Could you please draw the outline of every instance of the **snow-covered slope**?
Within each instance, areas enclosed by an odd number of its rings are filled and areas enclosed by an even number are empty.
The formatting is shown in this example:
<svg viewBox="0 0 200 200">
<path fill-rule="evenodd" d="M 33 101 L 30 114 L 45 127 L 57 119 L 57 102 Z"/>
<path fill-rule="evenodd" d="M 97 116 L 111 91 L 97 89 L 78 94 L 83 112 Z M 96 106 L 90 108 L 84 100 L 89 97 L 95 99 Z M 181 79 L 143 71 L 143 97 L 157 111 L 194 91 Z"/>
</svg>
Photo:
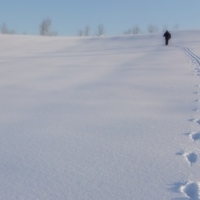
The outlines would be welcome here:
<svg viewBox="0 0 200 200">
<path fill-rule="evenodd" d="M 200 150 L 200 78 L 200 31 L 182 31 L 172 33 L 172 40 L 169 47 L 163 46 L 162 34 L 153 34 L 133 36 L 77 38 L 53 37 L 19 36 L 0 35 L 0 149 L 0 199 L 5 200 L 25 199 L 33 200 L 140 200 L 199 199 L 200 185 L 200 162 L 199 158 Z"/>
</svg>

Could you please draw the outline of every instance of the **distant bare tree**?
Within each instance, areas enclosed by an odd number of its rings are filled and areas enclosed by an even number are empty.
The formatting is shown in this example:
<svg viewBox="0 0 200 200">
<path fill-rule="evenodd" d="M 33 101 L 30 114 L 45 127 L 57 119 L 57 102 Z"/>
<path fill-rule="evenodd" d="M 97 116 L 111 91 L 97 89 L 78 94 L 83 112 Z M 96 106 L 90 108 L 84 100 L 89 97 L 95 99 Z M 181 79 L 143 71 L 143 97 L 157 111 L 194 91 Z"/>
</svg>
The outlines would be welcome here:
<svg viewBox="0 0 200 200">
<path fill-rule="evenodd" d="M 101 36 L 105 34 L 105 29 L 103 25 L 101 23 L 98 27 L 97 33 L 96 34 L 97 36 Z"/>
<path fill-rule="evenodd" d="M 124 34 L 126 35 L 130 35 L 132 33 L 131 29 L 129 29 L 125 31 Z"/>
<path fill-rule="evenodd" d="M 51 22 L 50 18 L 47 18 L 43 20 L 40 26 L 40 35 L 46 36 L 49 35 L 50 31 Z"/>
<path fill-rule="evenodd" d="M 14 30 L 9 30 L 9 29 L 6 24 L 7 23 L 3 23 L 1 27 L 1 33 L 4 34 L 16 34 L 16 31 Z"/>
<path fill-rule="evenodd" d="M 40 25 L 40 35 L 45 36 L 56 36 L 57 34 L 57 32 L 56 31 L 52 32 L 51 33 L 50 27 L 51 29 L 51 19 L 49 18 L 45 18 L 47 19 L 44 19 Z"/>
<path fill-rule="evenodd" d="M 87 25 L 84 29 L 84 30 L 79 29 L 77 32 L 77 35 L 80 36 L 89 36 L 90 31 L 90 27 L 88 26 Z"/>
<path fill-rule="evenodd" d="M 148 32 L 151 33 L 158 32 L 158 27 L 154 25 L 153 26 L 152 24 L 148 26 Z"/>
<path fill-rule="evenodd" d="M 9 31 L 7 27 L 6 23 L 3 23 L 1 27 L 1 33 L 4 34 L 9 34 Z"/>
<path fill-rule="evenodd" d="M 14 30 L 9 30 L 9 34 L 16 34 L 16 31 Z"/>
<path fill-rule="evenodd" d="M 132 32 L 133 34 L 137 34 L 141 33 L 141 31 L 138 25 L 137 25 L 132 28 Z"/>
<path fill-rule="evenodd" d="M 84 34 L 85 36 L 89 36 L 90 31 L 90 27 L 88 25 L 85 27 Z"/>
<path fill-rule="evenodd" d="M 80 28 L 77 32 L 78 37 L 79 36 L 83 36 L 83 32 Z"/>
<path fill-rule="evenodd" d="M 54 31 L 50 33 L 50 36 L 57 36 L 58 35 L 57 31 Z"/>
<path fill-rule="evenodd" d="M 134 27 L 130 29 L 130 28 L 124 32 L 125 35 L 136 34 L 142 33 L 141 32 L 141 30 L 137 24 L 135 27 L 134 25 Z"/>
</svg>

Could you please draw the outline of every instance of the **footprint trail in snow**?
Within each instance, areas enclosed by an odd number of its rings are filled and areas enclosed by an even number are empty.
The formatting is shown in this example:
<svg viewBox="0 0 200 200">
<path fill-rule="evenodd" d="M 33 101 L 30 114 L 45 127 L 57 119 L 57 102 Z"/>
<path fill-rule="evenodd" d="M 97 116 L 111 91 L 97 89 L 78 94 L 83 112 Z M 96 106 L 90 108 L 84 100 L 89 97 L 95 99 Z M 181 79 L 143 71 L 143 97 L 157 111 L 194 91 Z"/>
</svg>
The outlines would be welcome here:
<svg viewBox="0 0 200 200">
<path fill-rule="evenodd" d="M 191 181 L 188 179 L 185 183 L 180 185 L 179 190 L 179 192 L 183 193 L 188 199 L 197 200 L 199 200 L 200 198 L 200 183 L 195 181 Z M 181 47 L 181 49 L 187 56 L 190 60 L 195 71 L 194 75 L 199 77 L 200 75 L 200 57 L 193 52 L 193 51 L 186 47 Z M 198 163 L 198 154 L 199 150 L 195 151 L 191 150 L 193 151 L 186 151 L 182 153 L 177 153 L 177 155 L 183 155 L 185 159 L 189 164 L 191 168 L 190 169 L 190 174 L 192 174 L 192 165 L 194 165 L 197 161 Z M 191 132 L 189 135 L 193 142 L 198 142 L 196 141 L 200 140 L 200 132 L 198 132 L 200 130 L 195 130 L 196 132 Z M 196 118 L 198 119 L 190 119 L 189 121 L 193 122 L 199 125 L 200 125 L 200 118 Z M 200 95 L 200 91 L 197 91 L 193 94 Z M 193 110 L 197 111 L 195 112 L 200 112 L 200 109 L 198 108 Z M 193 102 L 200 103 L 200 100 L 198 99 Z M 197 87 L 200 88 L 200 86 L 198 83 Z M 195 148 L 193 147 L 192 147 L 193 149 Z"/>
</svg>

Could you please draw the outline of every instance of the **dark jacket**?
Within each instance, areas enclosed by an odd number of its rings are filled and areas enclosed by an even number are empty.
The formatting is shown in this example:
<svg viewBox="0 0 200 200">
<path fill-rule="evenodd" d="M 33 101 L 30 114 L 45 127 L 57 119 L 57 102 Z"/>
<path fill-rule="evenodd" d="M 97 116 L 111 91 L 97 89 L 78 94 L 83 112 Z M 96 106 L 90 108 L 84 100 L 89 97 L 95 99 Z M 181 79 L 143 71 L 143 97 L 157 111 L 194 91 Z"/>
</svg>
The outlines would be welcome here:
<svg viewBox="0 0 200 200">
<path fill-rule="evenodd" d="M 167 31 L 166 31 L 163 36 L 163 38 L 164 36 L 166 40 L 169 40 L 171 38 L 171 34 Z"/>
</svg>

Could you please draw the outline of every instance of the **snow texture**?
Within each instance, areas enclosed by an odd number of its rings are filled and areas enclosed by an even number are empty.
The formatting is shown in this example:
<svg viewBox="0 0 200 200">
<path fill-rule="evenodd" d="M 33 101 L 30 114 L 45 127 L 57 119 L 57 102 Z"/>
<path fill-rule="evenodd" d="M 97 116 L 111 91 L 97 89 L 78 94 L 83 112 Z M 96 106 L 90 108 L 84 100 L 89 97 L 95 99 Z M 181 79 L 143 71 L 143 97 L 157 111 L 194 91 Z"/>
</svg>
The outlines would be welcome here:
<svg viewBox="0 0 200 200">
<path fill-rule="evenodd" d="M 51 37 L 0 35 L 0 138 L 0 199 L 5 200 L 99 200 L 166 200 L 199 199 L 200 163 L 198 156 L 200 152 L 200 55 L 200 30 L 172 32 L 172 39 L 169 46 L 164 46 L 162 34 L 148 34 L 133 36 L 71 38 L 63 37 Z"/>
</svg>

